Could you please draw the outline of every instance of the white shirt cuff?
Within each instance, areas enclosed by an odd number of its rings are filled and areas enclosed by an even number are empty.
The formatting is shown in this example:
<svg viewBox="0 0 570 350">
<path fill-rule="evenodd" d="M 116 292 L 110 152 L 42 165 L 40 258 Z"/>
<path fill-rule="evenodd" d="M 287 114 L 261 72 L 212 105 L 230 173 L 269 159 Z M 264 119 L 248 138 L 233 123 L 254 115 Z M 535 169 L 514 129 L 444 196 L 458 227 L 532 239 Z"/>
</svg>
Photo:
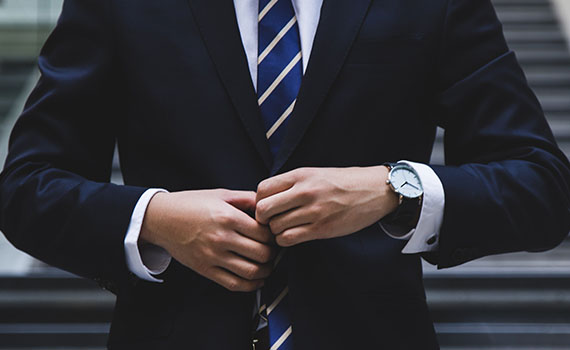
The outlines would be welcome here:
<svg viewBox="0 0 570 350">
<path fill-rule="evenodd" d="M 418 253 L 436 251 L 439 245 L 439 234 L 443 218 L 445 203 L 445 196 L 443 186 L 439 178 L 432 168 L 424 164 L 407 161 L 399 161 L 413 167 L 418 174 L 423 186 L 424 192 L 422 206 L 419 219 L 416 227 L 404 235 L 393 235 L 380 223 L 381 228 L 392 238 L 402 240 L 409 240 L 401 252 L 404 254 L 414 254 Z"/>
<path fill-rule="evenodd" d="M 150 244 L 139 244 L 139 237 L 146 210 L 150 201 L 155 194 L 161 192 L 167 192 L 166 190 L 160 189 L 148 189 L 140 197 L 133 211 L 124 242 L 124 246 L 127 265 L 130 271 L 140 278 L 152 282 L 161 282 L 163 281 L 154 277 L 154 276 L 164 272 L 170 264 L 172 257 L 163 248 Z"/>
</svg>

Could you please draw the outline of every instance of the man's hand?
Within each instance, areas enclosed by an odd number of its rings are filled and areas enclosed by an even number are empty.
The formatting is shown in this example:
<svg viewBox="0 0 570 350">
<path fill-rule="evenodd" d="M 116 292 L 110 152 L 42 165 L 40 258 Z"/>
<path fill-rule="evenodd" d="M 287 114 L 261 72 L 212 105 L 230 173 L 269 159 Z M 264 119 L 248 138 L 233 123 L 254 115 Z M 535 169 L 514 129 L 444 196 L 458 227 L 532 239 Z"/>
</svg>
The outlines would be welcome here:
<svg viewBox="0 0 570 350">
<path fill-rule="evenodd" d="M 145 215 L 140 238 L 145 241 L 163 247 L 179 262 L 232 291 L 254 291 L 262 286 L 265 278 L 270 275 L 272 268 L 271 261 L 274 257 L 274 238 L 268 227 L 258 223 L 245 212 L 255 210 L 255 192 L 221 190 L 205 190 L 168 193 L 157 193 L 150 202 Z"/>
<path fill-rule="evenodd" d="M 285 247 L 312 240 L 330 238 L 348 235 L 373 224 L 397 208 L 398 196 L 391 190 L 386 182 L 389 170 L 383 166 L 361 168 L 301 168 L 265 180 L 259 184 L 257 193 L 256 220 L 262 224 L 268 224 L 275 235 L 278 244 Z"/>
</svg>

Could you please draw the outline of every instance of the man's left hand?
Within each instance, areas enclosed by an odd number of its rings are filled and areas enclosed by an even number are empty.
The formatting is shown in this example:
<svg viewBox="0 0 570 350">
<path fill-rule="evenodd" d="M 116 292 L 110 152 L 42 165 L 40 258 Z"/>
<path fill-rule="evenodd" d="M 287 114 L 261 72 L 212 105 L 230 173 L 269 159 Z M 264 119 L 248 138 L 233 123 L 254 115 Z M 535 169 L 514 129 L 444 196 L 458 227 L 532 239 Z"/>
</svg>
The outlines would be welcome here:
<svg viewBox="0 0 570 350">
<path fill-rule="evenodd" d="M 259 223 L 269 225 L 279 245 L 285 247 L 316 239 L 324 239 L 344 236 L 358 231 L 373 224 L 394 210 L 398 204 L 398 198 L 386 182 L 389 170 L 383 166 L 374 167 L 326 168 L 300 168 L 265 180 L 260 183 L 257 190 L 256 219 Z"/>
</svg>

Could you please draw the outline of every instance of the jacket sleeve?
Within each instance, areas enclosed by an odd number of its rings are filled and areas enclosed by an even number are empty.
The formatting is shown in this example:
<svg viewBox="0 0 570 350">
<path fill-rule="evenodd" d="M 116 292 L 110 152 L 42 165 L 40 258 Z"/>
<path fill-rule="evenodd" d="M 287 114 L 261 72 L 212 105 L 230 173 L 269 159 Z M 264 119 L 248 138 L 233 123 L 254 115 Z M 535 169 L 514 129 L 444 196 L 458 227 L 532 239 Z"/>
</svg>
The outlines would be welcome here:
<svg viewBox="0 0 570 350">
<path fill-rule="evenodd" d="M 502 27 L 489 0 L 449 0 L 438 62 L 438 123 L 446 131 L 444 136 L 446 166 L 431 166 L 443 183 L 445 194 L 445 212 L 440 234 L 439 252 L 429 260 L 443 268 L 453 266 L 487 255 L 518 251 L 540 251 L 553 248 L 565 238 L 570 230 L 570 167 L 567 159 L 557 146 L 539 103 L 530 88 L 513 52 L 509 51 L 502 33 Z"/>
<path fill-rule="evenodd" d="M 134 206 L 141 194 L 147 189 L 110 184 L 112 156 L 118 131 L 121 127 L 120 110 L 120 73 L 115 66 L 110 15 L 110 0 L 66 0 L 58 24 L 43 48 L 39 60 L 41 76 L 11 134 L 8 157 L 0 179 L 0 229 L 16 247 L 45 262 L 73 273 L 93 279 L 112 289 L 129 278 L 125 260 L 123 242 Z"/>
</svg>

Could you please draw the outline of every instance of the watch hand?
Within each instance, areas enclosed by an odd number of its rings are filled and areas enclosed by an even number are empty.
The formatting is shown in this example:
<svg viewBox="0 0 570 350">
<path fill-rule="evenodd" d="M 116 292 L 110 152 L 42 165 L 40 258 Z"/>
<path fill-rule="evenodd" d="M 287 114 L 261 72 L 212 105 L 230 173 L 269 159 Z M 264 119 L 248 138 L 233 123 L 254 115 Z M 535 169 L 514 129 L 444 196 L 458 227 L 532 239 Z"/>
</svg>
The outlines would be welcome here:
<svg viewBox="0 0 570 350">
<path fill-rule="evenodd" d="M 419 188 L 415 186 L 410 183 L 407 183 L 408 185 L 418 190 L 419 190 Z"/>
</svg>

